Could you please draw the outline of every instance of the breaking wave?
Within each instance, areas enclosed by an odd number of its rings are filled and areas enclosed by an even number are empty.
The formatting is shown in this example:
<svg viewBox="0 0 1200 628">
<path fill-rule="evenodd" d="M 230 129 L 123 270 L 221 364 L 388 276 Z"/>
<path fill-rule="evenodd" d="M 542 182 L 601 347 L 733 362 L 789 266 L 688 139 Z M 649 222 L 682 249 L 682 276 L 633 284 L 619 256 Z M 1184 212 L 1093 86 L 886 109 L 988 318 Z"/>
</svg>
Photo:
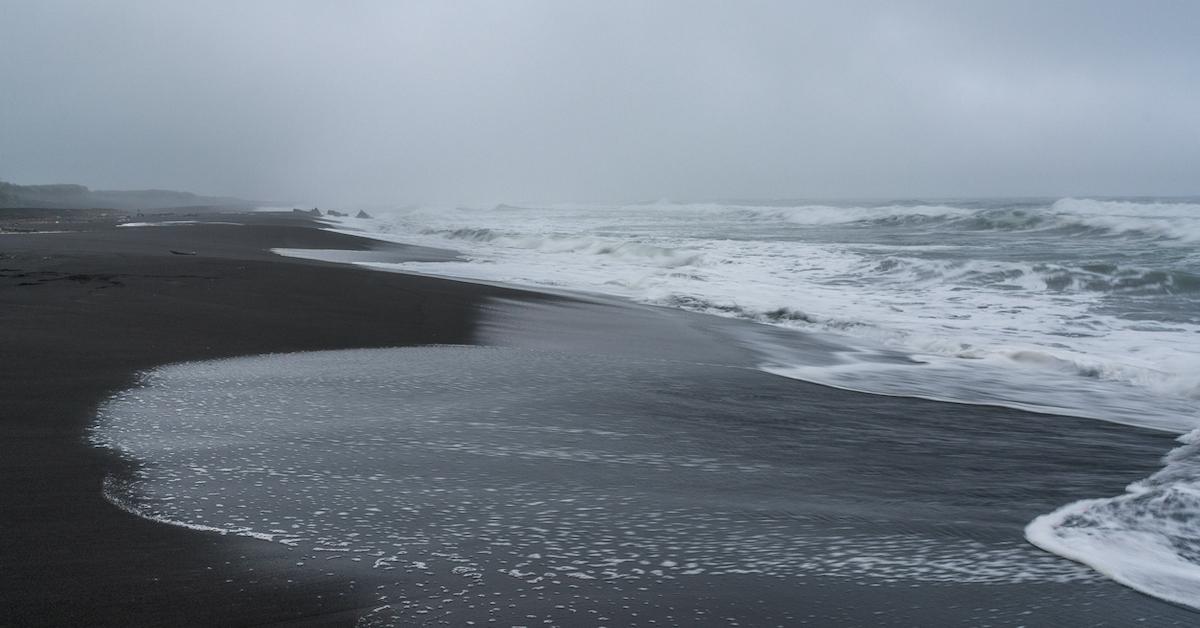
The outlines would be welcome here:
<svg viewBox="0 0 1200 628">
<path fill-rule="evenodd" d="M 1014 207 L 979 207 L 948 205 L 890 205 L 859 207 L 823 205 L 802 205 L 791 207 L 718 206 L 680 206 L 711 214 L 723 213 L 752 220 L 779 221 L 799 225 L 877 227 L 903 225 L 914 226 L 918 225 L 962 231 L 1060 231 L 1098 237 L 1126 236 L 1180 240 L 1187 242 L 1200 241 L 1200 203 L 1152 203 L 1066 198 L 1049 204 L 1019 204 Z"/>
<path fill-rule="evenodd" d="M 1180 270 L 1163 270 L 1099 262 L 1077 266 L 1071 266 L 1051 263 L 1026 263 L 980 260 L 934 260 L 892 256 L 879 259 L 864 260 L 863 274 L 898 282 L 916 284 L 948 281 L 976 285 L 1000 285 L 1015 289 L 1061 292 L 1083 292 L 1143 294 L 1165 294 L 1200 293 L 1200 275 Z"/>
<path fill-rule="evenodd" d="M 630 241 L 584 237 L 558 236 L 540 236 L 505 234 L 488 229 L 462 228 L 447 231 L 425 230 L 423 234 L 443 237 L 452 240 L 463 240 L 493 243 L 499 246 L 555 253 L 575 253 L 645 261 L 659 267 L 671 268 L 698 263 L 702 257 L 702 253 L 684 248 L 665 247 Z"/>
</svg>

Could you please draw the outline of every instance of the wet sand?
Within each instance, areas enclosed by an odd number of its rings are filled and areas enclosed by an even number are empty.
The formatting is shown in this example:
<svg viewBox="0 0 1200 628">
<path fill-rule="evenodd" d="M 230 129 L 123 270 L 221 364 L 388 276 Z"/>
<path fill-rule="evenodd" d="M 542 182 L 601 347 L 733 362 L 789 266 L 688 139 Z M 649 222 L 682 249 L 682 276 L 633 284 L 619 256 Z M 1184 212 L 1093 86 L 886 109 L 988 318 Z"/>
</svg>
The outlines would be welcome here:
<svg viewBox="0 0 1200 628">
<path fill-rule="evenodd" d="M 470 343 L 479 302 L 488 294 L 516 294 L 509 291 L 282 258 L 266 251 L 271 247 L 384 249 L 397 255 L 430 255 L 430 251 L 374 244 L 313 229 L 311 221 L 294 216 L 249 217 L 257 226 L 227 225 L 114 229 L 111 219 L 84 215 L 68 224 L 9 222 L 32 229 L 80 229 L 69 233 L 0 235 L 0 489 L 0 625 L 177 625 L 250 624 L 297 620 L 351 624 L 370 599 L 344 580 L 298 569 L 283 546 L 236 537 L 202 534 L 144 521 L 117 510 L 101 496 L 101 481 L 123 463 L 84 443 L 83 432 L 98 402 L 134 382 L 136 372 L 164 363 L 270 352 L 437 343 Z"/>
</svg>

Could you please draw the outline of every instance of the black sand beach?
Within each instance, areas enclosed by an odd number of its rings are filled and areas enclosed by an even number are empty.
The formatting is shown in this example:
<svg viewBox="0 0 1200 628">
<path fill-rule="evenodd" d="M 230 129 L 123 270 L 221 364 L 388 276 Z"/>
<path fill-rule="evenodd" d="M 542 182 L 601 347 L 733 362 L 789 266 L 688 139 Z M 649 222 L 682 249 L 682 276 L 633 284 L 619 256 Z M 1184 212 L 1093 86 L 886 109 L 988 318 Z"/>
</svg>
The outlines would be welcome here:
<svg viewBox="0 0 1200 628">
<path fill-rule="evenodd" d="M 763 475 L 613 472 L 573 461 L 528 466 L 477 468 L 516 483 L 521 473 L 594 492 L 640 491 L 684 512 L 734 512 L 737 525 L 714 529 L 715 544 L 750 529 L 797 536 L 841 529 L 850 538 L 890 538 L 915 534 L 988 552 L 1024 552 L 1021 529 L 1030 519 L 1079 498 L 1114 494 L 1157 469 L 1157 458 L 1173 446 L 1169 435 L 1086 420 L 846 392 L 759 373 L 737 343 L 742 324 L 664 310 L 562 299 L 491 286 L 364 270 L 272 255 L 269 247 L 372 250 L 381 255 L 421 258 L 446 254 L 322 232 L 307 218 L 291 216 L 205 215 L 198 218 L 243 223 L 115 229 L 110 218 L 79 221 L 69 233 L 0 235 L 0 343 L 3 348 L 0 435 L 0 625 L 144 625 L 351 624 L 378 605 L 374 589 L 397 579 L 365 567 L 328 572 L 300 563 L 290 547 L 257 539 L 193 531 L 143 520 L 116 508 L 100 492 L 104 477 L 122 474 L 126 463 L 84 441 L 85 430 L 102 400 L 135 382 L 136 373 L 162 364 L 278 352 L 439 344 L 481 344 L 570 355 L 661 360 L 664 368 L 582 387 L 543 410 L 538 421 L 590 421 L 600 410 L 644 424 L 649 443 L 672 440 L 675 454 L 723 456 L 772 469 Z M 614 625 L 1131 625 L 1192 625 L 1197 615 L 1098 578 L 988 582 L 975 577 L 968 559 L 961 581 L 874 577 L 869 569 L 843 575 L 702 574 L 620 588 L 587 584 L 590 602 Z M 554 601 L 513 578 L 487 591 L 507 602 L 500 614 L 448 614 L 432 597 L 386 617 L 400 624 L 459 623 L 467 617 L 513 624 L 600 625 L 604 620 L 566 616 Z M 465 475 L 460 459 L 418 451 L 427 467 Z M 452 586 L 449 578 L 434 574 L 420 585 Z M 422 574 L 405 574 L 415 588 Z"/>
<path fill-rule="evenodd" d="M 200 534 L 140 520 L 114 508 L 101 495 L 100 482 L 120 462 L 83 442 L 83 431 L 97 403 L 133 381 L 134 373 L 163 363 L 270 352 L 471 341 L 476 310 L 482 297 L 506 291 L 281 258 L 265 250 L 274 246 L 358 249 L 376 245 L 314 229 L 306 218 L 255 218 L 257 226 L 233 227 L 227 225 L 118 229 L 102 216 L 93 221 L 77 212 L 69 233 L 0 235 L 0 321 L 2 385 L 0 389 L 0 557 L 0 625 L 170 625 L 257 624 L 281 621 L 351 623 L 368 600 L 346 583 L 291 567 L 284 547 L 249 539 Z M 62 229 L 63 223 L 9 222 L 24 228 Z M 386 247 L 403 257 L 405 247 Z"/>
</svg>

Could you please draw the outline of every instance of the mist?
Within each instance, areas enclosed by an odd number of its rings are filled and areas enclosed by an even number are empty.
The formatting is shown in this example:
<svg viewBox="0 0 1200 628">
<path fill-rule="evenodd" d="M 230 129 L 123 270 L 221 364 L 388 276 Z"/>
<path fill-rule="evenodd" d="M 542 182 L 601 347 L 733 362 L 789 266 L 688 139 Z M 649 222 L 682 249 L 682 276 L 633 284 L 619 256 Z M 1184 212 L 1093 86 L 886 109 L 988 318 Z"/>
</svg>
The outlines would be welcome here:
<svg viewBox="0 0 1200 628">
<path fill-rule="evenodd" d="M 787 2 L 263 2 L 259 3 L 0 1 L 0 179 L 24 183 L 73 182 L 100 188 L 169 188 L 258 199 L 348 205 L 749 198 L 1182 195 L 1200 193 L 1200 5 L 1191 2 L 815 3 Z"/>
</svg>

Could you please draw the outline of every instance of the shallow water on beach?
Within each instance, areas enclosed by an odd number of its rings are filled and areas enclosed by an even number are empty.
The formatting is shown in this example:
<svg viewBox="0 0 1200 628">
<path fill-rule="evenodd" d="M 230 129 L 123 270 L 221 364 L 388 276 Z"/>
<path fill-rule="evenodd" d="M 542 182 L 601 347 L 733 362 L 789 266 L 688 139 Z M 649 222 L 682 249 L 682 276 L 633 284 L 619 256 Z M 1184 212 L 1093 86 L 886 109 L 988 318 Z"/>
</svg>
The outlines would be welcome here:
<svg viewBox="0 0 1200 628">
<path fill-rule="evenodd" d="M 1019 537 L 1023 522 L 1079 487 L 1051 484 L 1072 474 L 1071 460 L 1055 465 L 1019 441 L 1044 427 L 1028 426 L 1008 440 L 985 426 L 954 427 L 955 405 L 917 418 L 883 398 L 855 395 L 866 407 L 811 398 L 815 388 L 734 366 L 510 348 L 421 347 L 263 356 L 164 366 L 102 407 L 91 435 L 95 443 L 118 451 L 138 464 L 133 477 L 110 479 L 105 488 L 110 500 L 140 516 L 197 529 L 247 535 L 292 546 L 298 562 L 329 572 L 359 572 L 376 586 L 380 607 L 367 618 L 378 623 L 509 620 L 571 624 L 573 617 L 625 625 L 648 617 L 681 625 L 717 616 L 756 623 L 796 623 L 802 606 L 790 601 L 803 583 L 832 582 L 859 588 L 1105 584 L 1093 571 L 1037 550 Z M 723 580 L 731 590 L 681 609 L 661 598 L 721 588 Z M 1111 455 L 1100 437 L 1078 455 Z"/>
</svg>

